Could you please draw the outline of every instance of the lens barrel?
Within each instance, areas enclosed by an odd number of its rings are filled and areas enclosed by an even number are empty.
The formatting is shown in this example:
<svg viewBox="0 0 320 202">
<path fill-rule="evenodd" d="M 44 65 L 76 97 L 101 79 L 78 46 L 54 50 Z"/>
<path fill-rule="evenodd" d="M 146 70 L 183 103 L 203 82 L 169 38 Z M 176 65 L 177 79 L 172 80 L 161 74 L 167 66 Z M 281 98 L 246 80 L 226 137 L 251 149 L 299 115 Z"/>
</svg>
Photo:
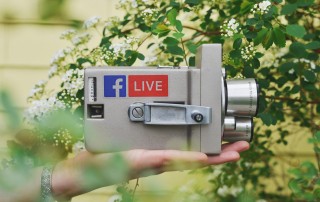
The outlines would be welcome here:
<svg viewBox="0 0 320 202">
<path fill-rule="evenodd" d="M 245 79 L 234 79 L 228 80 L 224 79 L 224 91 L 225 99 L 222 99 L 223 103 L 222 107 L 225 107 L 224 130 L 222 140 L 227 142 L 246 141 L 251 142 L 253 135 L 253 117 L 256 116 L 258 110 L 259 96 L 259 87 L 255 79 L 249 78 Z"/>
<path fill-rule="evenodd" d="M 258 93 L 259 89 L 255 79 L 250 78 L 248 79 L 226 80 L 226 87 L 227 99 L 226 103 L 227 109 L 226 113 L 227 115 L 236 116 L 240 116 L 251 117 L 256 115 L 258 107 Z"/>
<path fill-rule="evenodd" d="M 224 122 L 224 130 L 227 131 L 232 131 L 236 129 L 236 122 L 235 117 L 227 116 L 229 117 L 225 117 Z"/>
<path fill-rule="evenodd" d="M 223 136 L 223 141 L 232 142 L 241 141 L 246 141 L 250 142 L 252 140 L 253 134 L 253 120 L 252 118 L 244 117 L 235 117 L 235 129 L 233 130 L 225 130 Z"/>
</svg>

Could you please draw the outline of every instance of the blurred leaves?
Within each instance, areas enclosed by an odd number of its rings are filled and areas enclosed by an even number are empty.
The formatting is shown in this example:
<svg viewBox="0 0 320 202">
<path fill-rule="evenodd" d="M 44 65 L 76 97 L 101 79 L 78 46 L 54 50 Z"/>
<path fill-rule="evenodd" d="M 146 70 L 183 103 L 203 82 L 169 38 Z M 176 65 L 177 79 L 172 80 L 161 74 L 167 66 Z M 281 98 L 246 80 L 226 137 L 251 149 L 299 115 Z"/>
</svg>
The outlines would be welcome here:
<svg viewBox="0 0 320 202">
<path fill-rule="evenodd" d="M 306 33 L 306 31 L 304 27 L 296 24 L 290 24 L 292 25 L 288 25 L 286 28 L 286 32 L 287 34 L 295 37 L 302 38 Z"/>
<path fill-rule="evenodd" d="M 39 3 L 39 14 L 41 18 L 45 20 L 53 18 L 57 18 L 60 19 L 64 17 L 65 17 L 64 8 L 64 6 L 66 2 L 66 0 L 40 0 Z"/>
<path fill-rule="evenodd" d="M 8 125 L 10 128 L 11 129 L 16 129 L 20 126 L 21 122 L 21 118 L 16 108 L 13 104 L 14 104 L 14 102 L 7 91 L 1 90 L 0 91 L 0 109 L 3 109 L 5 114 L 8 121 Z"/>
</svg>

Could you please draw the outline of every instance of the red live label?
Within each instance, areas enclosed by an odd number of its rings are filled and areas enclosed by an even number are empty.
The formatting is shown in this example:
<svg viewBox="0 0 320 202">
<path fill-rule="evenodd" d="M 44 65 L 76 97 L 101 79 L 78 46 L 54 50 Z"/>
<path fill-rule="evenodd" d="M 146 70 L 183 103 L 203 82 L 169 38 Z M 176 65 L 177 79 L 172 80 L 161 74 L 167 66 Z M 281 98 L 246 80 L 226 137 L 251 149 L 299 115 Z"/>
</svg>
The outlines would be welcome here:
<svg viewBox="0 0 320 202">
<path fill-rule="evenodd" d="M 129 91 L 129 97 L 167 97 L 168 95 L 168 75 L 129 75 L 128 77 Z"/>
</svg>

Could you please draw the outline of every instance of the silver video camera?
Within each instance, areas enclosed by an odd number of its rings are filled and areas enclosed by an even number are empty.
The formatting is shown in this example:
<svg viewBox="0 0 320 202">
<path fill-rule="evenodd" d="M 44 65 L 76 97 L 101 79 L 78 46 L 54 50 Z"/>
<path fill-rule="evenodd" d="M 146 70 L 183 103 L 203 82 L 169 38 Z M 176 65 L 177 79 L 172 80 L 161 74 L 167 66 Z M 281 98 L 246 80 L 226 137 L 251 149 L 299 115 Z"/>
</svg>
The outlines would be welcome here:
<svg viewBox="0 0 320 202">
<path fill-rule="evenodd" d="M 255 79 L 226 80 L 226 74 L 222 66 L 222 49 L 220 44 L 207 44 L 199 47 L 196 57 L 196 67 L 92 67 L 85 69 L 85 103 L 84 128 L 86 149 L 92 152 L 108 152 L 118 150 L 141 149 L 173 149 L 199 151 L 209 154 L 217 154 L 221 152 L 221 145 L 222 141 L 232 142 L 241 140 L 250 141 L 253 136 L 253 116 L 257 114 L 258 105 L 259 89 Z"/>
</svg>

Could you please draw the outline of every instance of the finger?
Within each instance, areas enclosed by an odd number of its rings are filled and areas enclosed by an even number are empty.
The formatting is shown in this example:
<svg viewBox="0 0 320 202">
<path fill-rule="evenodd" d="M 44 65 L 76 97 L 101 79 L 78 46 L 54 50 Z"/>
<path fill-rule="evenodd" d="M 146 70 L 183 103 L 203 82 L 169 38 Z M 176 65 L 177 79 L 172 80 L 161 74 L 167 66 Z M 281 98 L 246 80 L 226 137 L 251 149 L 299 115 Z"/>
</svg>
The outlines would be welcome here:
<svg viewBox="0 0 320 202">
<path fill-rule="evenodd" d="M 227 151 L 234 151 L 241 152 L 249 149 L 250 146 L 248 142 L 244 141 L 239 141 L 237 142 L 231 143 L 227 143 L 223 145 L 222 146 L 222 152 Z"/>
<path fill-rule="evenodd" d="M 208 158 L 206 154 L 199 152 L 184 151 L 174 150 L 132 150 L 125 153 L 126 158 L 127 158 L 129 163 L 133 169 L 140 170 L 156 168 L 162 168 L 174 163 L 174 162 L 193 163 L 204 164 L 207 162 Z"/>
<path fill-rule="evenodd" d="M 239 160 L 240 158 L 240 154 L 238 152 L 234 151 L 223 151 L 223 152 L 216 156 L 212 156 L 208 157 L 207 165 L 215 165 L 229 162 L 233 162 Z"/>
</svg>

